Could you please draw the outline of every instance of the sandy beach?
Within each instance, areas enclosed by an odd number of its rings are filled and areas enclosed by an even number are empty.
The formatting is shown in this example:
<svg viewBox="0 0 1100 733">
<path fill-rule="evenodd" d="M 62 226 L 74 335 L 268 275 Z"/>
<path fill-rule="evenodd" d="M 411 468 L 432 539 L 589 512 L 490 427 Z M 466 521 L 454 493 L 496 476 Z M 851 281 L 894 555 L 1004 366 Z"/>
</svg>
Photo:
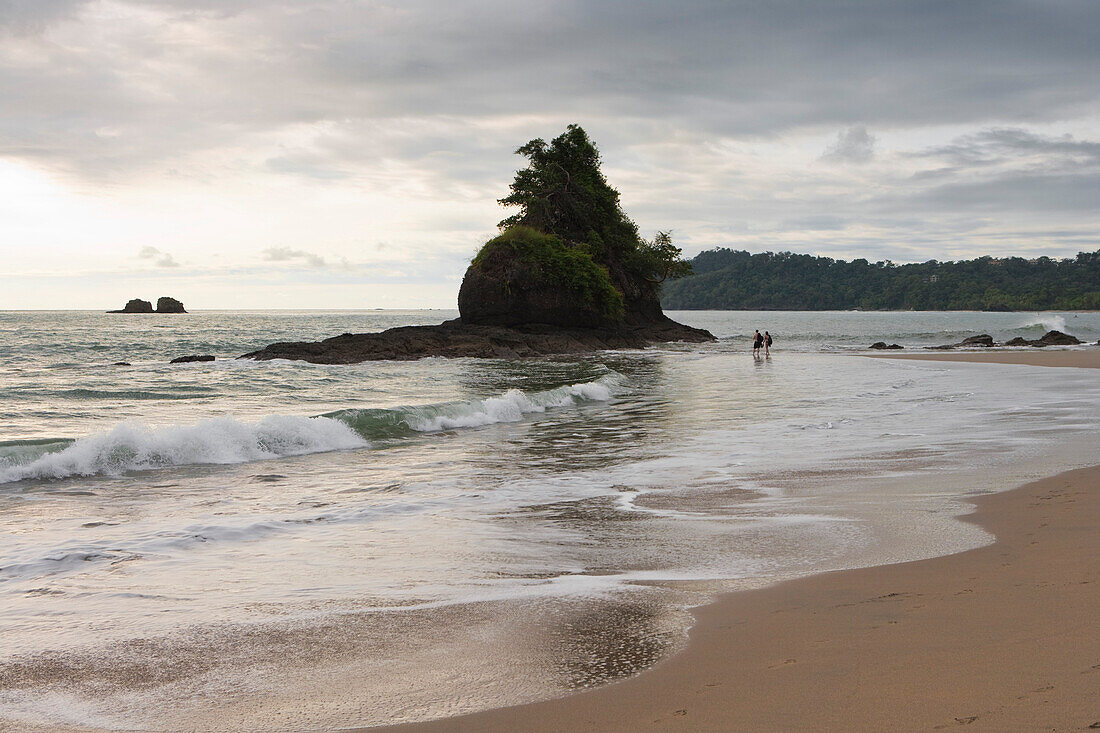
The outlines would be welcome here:
<svg viewBox="0 0 1100 733">
<path fill-rule="evenodd" d="M 756 591 L 729 594 L 698 610 L 686 650 L 633 679 L 560 699 L 424 723 L 369 729 L 403 731 L 798 731 L 935 730 L 958 727 L 985 731 L 1080 730 L 1100 726 L 1100 636 L 1095 619 L 1100 593 L 1100 466 L 1068 472 L 1002 493 L 975 498 L 976 511 L 966 518 L 996 534 L 995 544 L 951 556 L 809 577 Z M 1049 352 L 906 355 L 891 358 L 937 359 L 1086 367 L 1100 367 L 1100 352 Z"/>
<path fill-rule="evenodd" d="M 985 363 L 1016 364 L 1036 366 L 1061 367 L 1100 368 L 1100 347 L 1087 350 L 1049 350 L 1035 349 L 1016 351 L 961 352 L 955 353 L 899 354 L 895 355 L 877 354 L 870 358 L 886 358 L 916 360 Z"/>
</svg>

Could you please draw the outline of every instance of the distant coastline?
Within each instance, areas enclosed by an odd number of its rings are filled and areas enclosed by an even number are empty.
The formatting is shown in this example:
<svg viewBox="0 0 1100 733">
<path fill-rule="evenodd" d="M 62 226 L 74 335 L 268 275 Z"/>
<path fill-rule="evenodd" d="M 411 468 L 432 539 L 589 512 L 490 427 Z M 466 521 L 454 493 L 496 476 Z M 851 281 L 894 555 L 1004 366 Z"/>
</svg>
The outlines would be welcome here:
<svg viewBox="0 0 1100 733">
<path fill-rule="evenodd" d="M 846 261 L 787 252 L 751 254 L 727 249 L 704 251 L 691 260 L 694 275 L 663 284 L 662 307 L 669 310 L 772 310 L 963 311 L 1018 312 L 1051 310 L 1088 312 L 1100 310 L 1100 251 L 1079 253 L 1075 258 L 1057 259 L 1042 257 L 1034 259 L 982 257 L 968 261 L 901 264 L 885 261 L 871 263 L 864 259 Z"/>
</svg>

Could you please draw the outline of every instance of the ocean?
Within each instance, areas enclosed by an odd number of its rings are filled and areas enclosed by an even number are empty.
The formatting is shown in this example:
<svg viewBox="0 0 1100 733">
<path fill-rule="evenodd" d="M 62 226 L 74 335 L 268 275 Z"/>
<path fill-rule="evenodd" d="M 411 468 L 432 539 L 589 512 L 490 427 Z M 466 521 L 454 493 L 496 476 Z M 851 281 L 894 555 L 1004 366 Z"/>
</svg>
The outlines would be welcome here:
<svg viewBox="0 0 1100 733">
<path fill-rule="evenodd" d="M 1100 335 L 1100 313 L 672 312 L 673 319 L 713 331 L 719 341 L 519 361 L 465 359 L 330 365 L 234 359 L 269 343 L 440 322 L 458 314 L 439 310 L 203 312 L 172 316 L 63 312 L 0 312 L 0 723 L 21 730 L 304 730 L 416 720 L 561 695 L 635 674 L 682 647 L 691 621 L 689 609 L 718 594 L 814 573 L 937 556 L 990 543 L 987 533 L 963 520 L 968 498 L 1097 461 L 1100 382 L 1091 370 L 862 358 L 874 341 L 898 342 L 911 351 L 985 332 L 1000 340 L 1058 329 L 1095 344 Z M 753 359 L 749 335 L 758 327 L 776 338 L 770 358 Z M 216 354 L 215 362 L 169 365 L 171 357 Z"/>
</svg>

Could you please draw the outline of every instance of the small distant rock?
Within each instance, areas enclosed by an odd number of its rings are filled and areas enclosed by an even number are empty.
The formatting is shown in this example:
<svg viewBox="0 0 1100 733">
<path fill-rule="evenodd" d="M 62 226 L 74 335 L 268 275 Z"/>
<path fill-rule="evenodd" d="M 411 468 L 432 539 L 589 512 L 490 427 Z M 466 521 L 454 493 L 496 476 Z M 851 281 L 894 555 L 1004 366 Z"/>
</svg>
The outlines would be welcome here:
<svg viewBox="0 0 1100 733">
<path fill-rule="evenodd" d="M 154 313 L 152 302 L 139 299 L 131 299 L 126 304 L 123 309 L 108 311 L 108 313 Z"/>
<path fill-rule="evenodd" d="M 114 366 L 132 366 L 131 363 L 123 361 L 119 361 L 112 364 Z"/>
<path fill-rule="evenodd" d="M 183 306 L 182 302 L 170 297 L 160 297 L 157 302 L 156 313 L 187 313 Z"/>
<path fill-rule="evenodd" d="M 171 364 L 201 362 L 211 362 L 215 361 L 215 356 L 211 355 L 189 355 L 175 358 L 170 361 Z"/>
<path fill-rule="evenodd" d="M 870 349 L 889 350 L 897 350 L 905 348 L 900 345 L 895 343 L 887 345 L 886 343 L 881 341 L 873 344 L 869 347 Z"/>
</svg>

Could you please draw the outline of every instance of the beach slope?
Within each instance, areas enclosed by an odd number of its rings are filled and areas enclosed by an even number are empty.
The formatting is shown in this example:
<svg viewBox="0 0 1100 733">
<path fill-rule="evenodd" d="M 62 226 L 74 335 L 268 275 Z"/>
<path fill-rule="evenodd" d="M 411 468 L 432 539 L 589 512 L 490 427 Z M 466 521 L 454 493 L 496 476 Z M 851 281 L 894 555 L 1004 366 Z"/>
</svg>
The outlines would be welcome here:
<svg viewBox="0 0 1100 733">
<path fill-rule="evenodd" d="M 1081 730 L 1100 720 L 1100 639 L 1096 619 L 1100 596 L 1100 466 L 1066 473 L 1009 492 L 980 497 L 972 519 L 998 536 L 993 545 L 947 557 L 815 576 L 756 591 L 730 594 L 699 611 L 687 650 L 636 678 L 571 697 L 444 720 L 372 730 L 420 731 L 917 731 L 961 727 L 984 731 Z"/>
</svg>

